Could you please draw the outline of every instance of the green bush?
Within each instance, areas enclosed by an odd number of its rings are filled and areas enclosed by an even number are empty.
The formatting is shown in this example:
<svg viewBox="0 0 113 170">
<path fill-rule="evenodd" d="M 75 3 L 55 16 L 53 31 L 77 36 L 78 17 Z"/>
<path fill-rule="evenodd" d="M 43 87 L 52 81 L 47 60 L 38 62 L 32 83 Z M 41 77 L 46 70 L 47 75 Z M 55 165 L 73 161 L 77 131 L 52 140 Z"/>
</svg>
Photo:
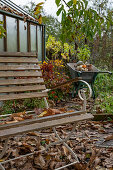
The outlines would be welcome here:
<svg viewBox="0 0 113 170">
<path fill-rule="evenodd" d="M 102 112 L 107 113 L 112 113 L 113 115 L 113 73 L 112 71 L 112 75 L 106 74 L 99 74 L 96 79 L 95 81 L 95 85 L 94 85 L 96 97 L 95 106 L 98 105 L 99 107 L 102 111 Z"/>
<path fill-rule="evenodd" d="M 45 108 L 45 104 L 44 99 L 33 98 L 31 99 L 18 100 L 6 101 L 5 101 L 1 109 L 1 114 L 9 114 L 23 111 L 24 110 L 31 110 L 35 108 Z"/>
</svg>

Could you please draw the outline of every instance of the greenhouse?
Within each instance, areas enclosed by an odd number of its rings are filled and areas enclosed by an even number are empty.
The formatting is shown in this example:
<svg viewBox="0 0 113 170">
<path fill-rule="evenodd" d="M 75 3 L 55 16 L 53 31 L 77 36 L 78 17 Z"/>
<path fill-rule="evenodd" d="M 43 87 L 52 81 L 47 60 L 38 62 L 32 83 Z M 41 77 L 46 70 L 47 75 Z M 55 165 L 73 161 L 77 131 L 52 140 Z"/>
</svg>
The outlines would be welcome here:
<svg viewBox="0 0 113 170">
<path fill-rule="evenodd" d="M 32 52 L 37 54 L 39 61 L 43 61 L 45 57 L 45 27 L 43 24 L 39 24 L 38 21 L 21 8 L 12 2 L 10 1 L 5 0 L 1 0 L 0 3 L 0 21 L 3 21 L 5 30 L 6 30 L 6 35 L 4 38 L 0 39 L 0 52 L 24 52 L 24 53 L 28 52 Z"/>
</svg>

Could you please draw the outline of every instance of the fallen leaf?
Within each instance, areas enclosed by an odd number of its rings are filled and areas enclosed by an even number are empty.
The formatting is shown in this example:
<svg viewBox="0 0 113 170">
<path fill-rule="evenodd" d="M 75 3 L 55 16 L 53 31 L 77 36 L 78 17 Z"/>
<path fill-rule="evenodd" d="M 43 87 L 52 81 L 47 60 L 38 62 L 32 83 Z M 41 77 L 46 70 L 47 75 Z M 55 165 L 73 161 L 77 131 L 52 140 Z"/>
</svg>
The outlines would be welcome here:
<svg viewBox="0 0 113 170">
<path fill-rule="evenodd" d="M 29 132 L 28 135 L 33 136 L 41 136 L 36 132 Z"/>
<path fill-rule="evenodd" d="M 46 163 L 42 155 L 39 153 L 36 157 L 35 155 L 34 162 L 34 163 L 42 169 L 43 169 L 46 164 Z"/>
<path fill-rule="evenodd" d="M 23 119 L 32 119 L 34 117 L 31 115 L 25 115 L 24 114 Z"/>
<path fill-rule="evenodd" d="M 15 113 L 14 113 L 11 115 L 10 116 L 11 120 L 12 119 L 15 117 L 24 117 L 22 116 L 26 114 L 26 112 L 24 111 L 23 112 Z"/>
<path fill-rule="evenodd" d="M 113 140 L 113 135 L 110 135 L 106 137 L 105 140 L 106 141 Z"/>
<path fill-rule="evenodd" d="M 32 163 L 28 162 L 24 165 L 24 167 L 20 169 L 22 170 L 36 170 L 35 167 L 34 169 Z"/>
<path fill-rule="evenodd" d="M 26 143 L 23 143 L 18 149 L 18 153 L 21 155 L 28 154 L 26 153 L 31 153 L 32 151 L 32 147 Z"/>
<path fill-rule="evenodd" d="M 38 117 L 42 117 L 46 115 L 47 113 L 47 111 L 42 112 L 39 116 L 38 114 Z"/>
<path fill-rule="evenodd" d="M 87 169 L 87 165 L 81 163 L 78 163 L 74 164 L 75 169 L 78 170 L 86 170 Z"/>
<path fill-rule="evenodd" d="M 23 121 L 25 119 L 21 117 L 13 117 L 13 120 L 19 121 Z"/>
<path fill-rule="evenodd" d="M 51 161 L 50 164 L 50 169 L 52 169 L 53 170 L 55 166 L 56 162 L 55 161 Z"/>
<path fill-rule="evenodd" d="M 96 167 L 101 161 L 99 157 L 96 157 L 94 161 L 94 167 Z"/>
<path fill-rule="evenodd" d="M 8 121 L 4 123 L 6 124 L 17 123 L 19 121 L 15 120 L 13 121 Z"/>
<path fill-rule="evenodd" d="M 62 146 L 64 153 L 66 156 L 68 155 L 69 151 L 65 146 Z"/>
</svg>

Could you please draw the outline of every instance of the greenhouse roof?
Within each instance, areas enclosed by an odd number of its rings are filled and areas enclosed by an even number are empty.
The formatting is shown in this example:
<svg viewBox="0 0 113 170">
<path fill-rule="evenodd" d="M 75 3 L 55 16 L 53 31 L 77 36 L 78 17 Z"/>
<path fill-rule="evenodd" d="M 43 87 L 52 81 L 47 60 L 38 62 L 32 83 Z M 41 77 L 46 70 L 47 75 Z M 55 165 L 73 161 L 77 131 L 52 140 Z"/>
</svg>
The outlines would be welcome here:
<svg viewBox="0 0 113 170">
<path fill-rule="evenodd" d="M 26 20 L 27 19 L 38 22 L 38 20 L 32 16 L 19 6 L 12 2 L 13 1 L 7 0 L 0 0 L 0 10 L 6 11 L 6 12 L 17 15 L 24 18 Z"/>
</svg>

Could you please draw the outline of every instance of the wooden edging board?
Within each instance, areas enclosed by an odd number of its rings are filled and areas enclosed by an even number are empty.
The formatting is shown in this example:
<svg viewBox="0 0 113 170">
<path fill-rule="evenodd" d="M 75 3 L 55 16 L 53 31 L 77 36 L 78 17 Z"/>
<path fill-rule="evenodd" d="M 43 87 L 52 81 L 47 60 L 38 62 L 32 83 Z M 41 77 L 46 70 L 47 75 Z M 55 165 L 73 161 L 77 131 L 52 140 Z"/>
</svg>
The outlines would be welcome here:
<svg viewBox="0 0 113 170">
<path fill-rule="evenodd" d="M 93 120 L 98 121 L 106 121 L 110 119 L 112 119 L 113 121 L 113 114 L 109 114 L 105 113 L 107 114 L 103 113 L 105 114 L 93 114 L 94 117 Z"/>
</svg>

